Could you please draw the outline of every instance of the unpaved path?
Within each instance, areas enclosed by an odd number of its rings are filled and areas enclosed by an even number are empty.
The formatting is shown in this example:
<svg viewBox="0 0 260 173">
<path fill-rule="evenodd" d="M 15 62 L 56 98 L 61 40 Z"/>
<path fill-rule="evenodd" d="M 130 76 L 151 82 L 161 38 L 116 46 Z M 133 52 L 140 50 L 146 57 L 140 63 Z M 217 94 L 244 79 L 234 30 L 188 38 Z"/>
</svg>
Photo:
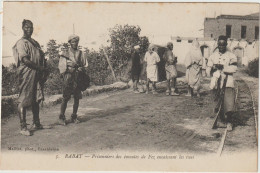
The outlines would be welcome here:
<svg viewBox="0 0 260 173">
<path fill-rule="evenodd" d="M 203 93 L 201 98 L 188 98 L 184 96 L 186 91 L 184 87 L 180 86 L 181 96 L 166 96 L 164 92 L 166 86 L 162 85 L 158 88 L 160 93 L 157 95 L 147 94 L 134 94 L 130 89 L 121 91 L 115 91 L 84 98 L 80 101 L 80 107 L 78 112 L 79 118 L 82 122 L 79 124 L 69 124 L 65 126 L 56 125 L 55 123 L 58 117 L 60 105 L 41 109 L 40 113 L 42 124 L 53 125 L 53 129 L 48 129 L 35 131 L 33 136 L 27 137 L 19 135 L 19 124 L 18 117 L 14 116 L 6 120 L 2 121 L 2 150 L 11 152 L 8 147 L 19 147 L 24 148 L 28 146 L 35 148 L 39 147 L 48 148 L 59 148 L 59 151 L 65 151 L 86 153 L 108 151 L 128 151 L 179 152 L 183 152 L 207 154 L 213 154 L 217 151 L 224 129 L 211 130 L 211 127 L 213 119 L 211 118 L 214 105 L 211 95 L 207 92 Z M 228 136 L 227 144 L 229 148 L 225 151 L 232 152 L 239 152 L 243 150 L 257 151 L 255 132 L 253 122 L 248 122 L 253 114 L 239 114 L 248 118 L 242 118 L 242 124 L 238 124 Z M 72 99 L 68 105 L 66 113 L 68 119 L 72 111 Z M 28 114 L 28 123 L 31 123 L 32 115 Z M 209 79 L 205 79 L 203 83 L 208 83 Z"/>
</svg>

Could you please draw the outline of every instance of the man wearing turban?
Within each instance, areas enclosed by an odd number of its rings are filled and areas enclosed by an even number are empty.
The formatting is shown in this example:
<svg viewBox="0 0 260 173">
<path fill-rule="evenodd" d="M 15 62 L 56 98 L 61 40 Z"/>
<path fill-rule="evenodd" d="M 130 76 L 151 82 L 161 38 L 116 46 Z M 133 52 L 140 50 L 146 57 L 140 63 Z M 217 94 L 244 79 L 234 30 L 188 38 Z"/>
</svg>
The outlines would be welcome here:
<svg viewBox="0 0 260 173">
<path fill-rule="evenodd" d="M 81 88 L 80 90 L 78 79 L 78 74 L 82 72 L 84 74 L 86 69 L 85 69 L 88 65 L 88 63 L 84 53 L 80 50 L 78 49 L 79 37 L 79 36 L 73 34 L 68 37 L 68 43 L 70 44 L 70 48 L 69 49 L 60 51 L 59 70 L 62 75 L 64 83 L 63 84 L 63 96 L 59 117 L 59 123 L 63 125 L 66 125 L 67 123 L 65 115 L 66 107 L 67 109 L 67 104 L 73 94 L 74 98 L 73 112 L 71 115 L 71 122 L 78 123 L 80 122 L 77 117 L 77 113 L 79 104 L 79 99 L 83 98 L 82 97 Z"/>
<path fill-rule="evenodd" d="M 202 73 L 202 69 L 203 57 L 200 48 L 199 42 L 196 40 L 194 40 L 190 49 L 186 56 L 185 61 L 185 65 L 187 69 L 186 72 L 186 78 L 188 85 L 188 94 L 185 96 L 193 96 L 193 91 L 196 91 L 197 96 L 200 97 L 200 89 Z"/>
<path fill-rule="evenodd" d="M 146 89 L 147 87 L 146 94 L 150 93 L 149 92 L 149 83 L 152 83 L 152 90 L 153 94 L 156 94 L 156 85 L 155 87 L 157 80 L 158 82 L 158 68 L 157 64 L 160 62 L 160 58 L 158 54 L 154 51 L 154 47 L 156 47 L 152 44 L 150 44 L 148 48 L 148 50 L 145 55 L 144 60 L 147 64 L 146 70 L 147 72 L 147 78 Z"/>
</svg>

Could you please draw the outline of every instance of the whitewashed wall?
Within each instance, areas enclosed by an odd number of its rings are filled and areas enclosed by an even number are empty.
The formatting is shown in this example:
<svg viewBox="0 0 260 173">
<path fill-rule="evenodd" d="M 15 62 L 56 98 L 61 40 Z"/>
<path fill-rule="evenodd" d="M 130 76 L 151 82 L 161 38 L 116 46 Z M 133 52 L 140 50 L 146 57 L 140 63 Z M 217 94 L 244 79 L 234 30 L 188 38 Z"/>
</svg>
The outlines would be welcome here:
<svg viewBox="0 0 260 173">
<path fill-rule="evenodd" d="M 245 41 L 228 41 L 228 46 L 229 50 L 233 51 L 235 47 L 241 47 L 242 49 L 243 54 L 242 59 L 242 64 L 246 66 L 247 66 L 249 62 L 259 57 L 259 41 L 252 42 L 251 44 Z M 173 51 L 176 57 L 177 55 L 178 59 L 178 63 L 183 64 L 185 59 L 185 57 L 189 50 L 192 44 L 193 43 L 188 43 L 188 40 L 181 40 L 181 42 L 177 42 L 177 40 L 173 40 L 170 42 L 172 42 L 174 46 Z M 213 41 L 199 41 L 200 45 L 207 45 L 209 48 L 210 54 L 212 54 L 217 45 L 217 41 Z M 165 44 L 167 43 L 163 44 L 160 45 L 164 46 L 167 45 Z"/>
</svg>

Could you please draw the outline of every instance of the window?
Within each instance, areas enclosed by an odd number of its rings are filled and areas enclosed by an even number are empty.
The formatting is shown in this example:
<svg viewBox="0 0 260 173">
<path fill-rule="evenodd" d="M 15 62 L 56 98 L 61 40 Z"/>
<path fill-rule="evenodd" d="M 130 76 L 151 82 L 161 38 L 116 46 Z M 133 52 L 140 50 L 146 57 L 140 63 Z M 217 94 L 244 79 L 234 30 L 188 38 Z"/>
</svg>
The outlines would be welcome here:
<svg viewBox="0 0 260 173">
<path fill-rule="evenodd" d="M 188 43 L 192 43 L 194 41 L 192 40 L 188 40 Z"/>
<path fill-rule="evenodd" d="M 229 25 L 226 25 L 226 35 L 229 39 L 231 36 L 231 27 L 233 26 Z"/>
<path fill-rule="evenodd" d="M 255 39 L 259 39 L 259 27 L 257 25 L 255 28 Z"/>
<path fill-rule="evenodd" d="M 245 26 L 241 26 L 241 38 L 244 39 L 246 38 L 246 31 L 247 27 Z"/>
<path fill-rule="evenodd" d="M 213 38 L 213 34 L 211 34 L 211 38 Z"/>
</svg>

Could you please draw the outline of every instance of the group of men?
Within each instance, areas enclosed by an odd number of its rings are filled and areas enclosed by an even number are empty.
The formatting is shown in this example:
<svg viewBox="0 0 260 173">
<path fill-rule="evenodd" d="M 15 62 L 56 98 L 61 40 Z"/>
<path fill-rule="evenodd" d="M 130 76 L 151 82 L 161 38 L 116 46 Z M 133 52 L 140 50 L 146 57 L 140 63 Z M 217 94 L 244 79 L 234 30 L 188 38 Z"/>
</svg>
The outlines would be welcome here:
<svg viewBox="0 0 260 173">
<path fill-rule="evenodd" d="M 32 136 L 31 129 L 37 130 L 51 127 L 44 126 L 40 123 L 39 112 L 39 103 L 44 100 L 43 86 L 47 79 L 48 73 L 45 56 L 38 42 L 31 38 L 33 31 L 33 23 L 29 20 L 25 20 L 21 23 L 24 34 L 22 38 L 18 40 L 13 49 L 14 56 L 18 70 L 19 84 L 18 114 L 20 119 L 21 134 L 27 136 Z M 60 109 L 60 113 L 58 119 L 59 124 L 65 125 L 69 122 L 76 123 L 80 122 L 77 116 L 79 101 L 82 97 L 81 91 L 87 87 L 81 85 L 84 83 L 84 76 L 88 64 L 87 60 L 82 51 L 78 49 L 79 38 L 76 34 L 68 37 L 68 42 L 71 47 L 60 52 L 59 69 L 64 81 L 63 88 L 63 97 Z M 237 70 L 236 56 L 227 50 L 227 38 L 221 35 L 218 40 L 218 50 L 213 53 L 209 58 L 207 63 L 208 69 L 212 71 L 213 75 L 212 79 L 213 83 L 217 81 L 221 84 L 212 88 L 215 92 L 217 88 L 222 88 L 224 79 L 228 76 L 225 89 L 224 114 L 223 122 L 228 122 L 229 129 L 233 129 L 230 118 L 234 111 L 234 102 L 235 98 L 233 73 Z M 188 91 L 188 96 L 192 96 L 192 91 L 194 88 L 199 96 L 198 88 L 200 84 L 202 57 L 199 47 L 198 42 L 194 41 L 193 46 L 194 50 L 191 50 L 186 57 L 187 77 L 187 81 L 189 86 Z M 168 42 L 167 48 L 162 58 L 164 59 L 167 82 L 167 86 L 166 95 L 171 95 L 178 96 L 179 94 L 176 87 L 177 69 L 176 70 L 177 58 L 173 53 L 173 44 Z M 149 84 L 152 83 L 152 93 L 156 95 L 156 83 L 158 80 L 158 65 L 160 58 L 155 50 L 155 46 L 151 44 L 148 49 L 144 57 L 144 61 L 146 65 L 147 76 L 146 93 L 149 94 Z M 141 71 L 141 59 L 139 50 L 140 46 L 138 45 L 133 47 L 134 49 L 132 56 L 132 76 L 134 92 L 139 93 L 137 85 Z M 66 120 L 65 113 L 67 104 L 72 94 L 74 99 L 73 112 L 71 116 L 70 121 Z M 26 117 L 26 112 L 30 106 L 32 108 L 33 118 L 33 124 L 30 130 L 27 128 Z"/>
<path fill-rule="evenodd" d="M 193 41 L 192 45 L 185 58 L 186 74 L 186 79 L 188 86 L 188 93 L 185 95 L 190 97 L 196 95 L 200 97 L 201 82 L 202 76 L 202 66 L 205 66 L 207 73 L 211 75 L 210 89 L 213 95 L 220 105 L 222 111 L 219 123 L 226 126 L 228 130 L 232 130 L 232 116 L 235 115 L 235 94 L 233 73 L 235 73 L 237 69 L 237 57 L 231 52 L 227 50 L 227 37 L 222 35 L 218 39 L 218 46 L 206 62 L 202 54 L 199 43 L 197 39 Z M 146 86 L 146 94 L 149 94 L 149 84 L 152 83 L 152 93 L 157 95 L 156 88 L 156 82 L 158 82 L 158 63 L 162 60 L 164 61 L 166 74 L 167 84 L 166 95 L 175 96 L 179 96 L 178 90 L 176 87 L 177 71 L 176 67 L 177 61 L 177 57 L 173 53 L 173 44 L 169 42 L 161 60 L 153 44 L 149 45 L 148 50 L 146 53 L 142 62 L 139 51 L 140 45 L 134 46 L 134 50 L 132 56 L 132 71 L 133 89 L 134 93 L 140 93 L 137 86 L 141 72 L 142 63 L 143 63 L 146 68 L 147 77 Z M 224 98 L 222 98 L 220 92 L 225 93 Z"/>
<path fill-rule="evenodd" d="M 161 61 L 159 56 L 155 50 L 156 46 L 152 44 L 150 44 L 148 48 L 148 50 L 145 54 L 143 61 L 141 60 L 140 51 L 139 53 L 140 45 L 134 46 L 134 50 L 132 54 L 132 66 L 131 70 L 133 85 L 133 89 L 134 93 L 139 93 L 144 91 L 139 91 L 138 87 L 137 86 L 141 73 L 141 68 L 144 66 L 141 64 L 145 64 L 146 68 L 147 77 L 145 78 L 147 79 L 146 84 L 146 94 L 149 94 L 149 85 L 151 82 L 152 86 L 152 92 L 153 94 L 157 94 L 156 87 L 156 82 L 158 82 L 158 63 Z M 177 92 L 176 84 L 177 72 L 176 66 L 177 62 L 177 57 L 173 55 L 172 49 L 173 51 L 173 44 L 169 42 L 165 51 L 163 55 L 163 58 L 165 62 L 165 67 L 167 82 L 167 86 L 166 95 L 179 95 Z"/>
</svg>

